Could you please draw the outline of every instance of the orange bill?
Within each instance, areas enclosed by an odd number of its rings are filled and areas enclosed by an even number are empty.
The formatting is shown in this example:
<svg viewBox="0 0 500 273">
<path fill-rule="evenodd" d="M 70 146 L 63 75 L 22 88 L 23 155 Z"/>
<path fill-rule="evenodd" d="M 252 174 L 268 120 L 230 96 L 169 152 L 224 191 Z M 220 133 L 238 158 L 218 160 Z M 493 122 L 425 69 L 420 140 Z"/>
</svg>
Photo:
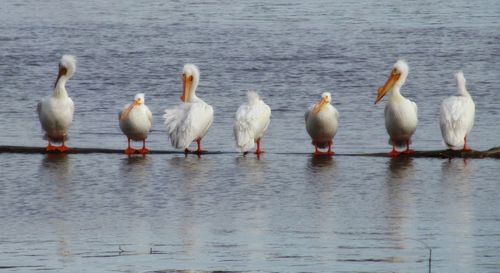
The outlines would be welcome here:
<svg viewBox="0 0 500 273">
<path fill-rule="evenodd" d="M 190 94 L 190 90 L 193 78 L 192 76 L 187 77 L 187 76 L 183 74 L 182 79 L 183 77 L 183 92 L 181 97 L 180 97 L 183 102 L 187 102 L 188 99 Z"/>
<path fill-rule="evenodd" d="M 67 71 L 67 70 L 64 66 L 60 66 L 59 68 L 59 72 L 56 80 L 54 84 L 54 88 L 56 87 L 58 82 L 60 78 L 61 77 L 65 75 L 66 75 Z"/>
<path fill-rule="evenodd" d="M 135 100 L 134 102 L 130 104 L 128 108 L 124 111 L 122 113 L 120 117 L 120 120 L 123 120 L 127 118 L 130 112 L 134 107 L 139 105 L 139 100 Z"/>
<path fill-rule="evenodd" d="M 378 88 L 377 94 L 378 93 L 375 103 L 376 104 L 381 100 L 388 91 L 392 89 L 394 85 L 399 79 L 401 75 L 401 73 L 394 69 L 384 85 Z"/>
<path fill-rule="evenodd" d="M 320 101 L 316 103 L 313 109 L 314 114 L 315 113 L 318 113 L 323 107 L 325 105 L 329 102 L 327 100 L 324 96 Z"/>
</svg>

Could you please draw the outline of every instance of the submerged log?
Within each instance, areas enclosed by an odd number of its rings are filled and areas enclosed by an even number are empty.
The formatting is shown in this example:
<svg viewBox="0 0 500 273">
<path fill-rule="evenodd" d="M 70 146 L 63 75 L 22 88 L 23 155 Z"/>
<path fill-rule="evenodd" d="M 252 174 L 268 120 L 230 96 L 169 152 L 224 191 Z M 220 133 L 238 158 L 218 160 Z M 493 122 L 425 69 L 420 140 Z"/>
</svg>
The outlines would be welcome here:
<svg viewBox="0 0 500 273">
<path fill-rule="evenodd" d="M 491 149 L 483 151 L 472 150 L 468 151 L 441 150 L 427 151 L 415 151 L 415 153 L 409 154 L 401 154 L 400 157 L 429 158 L 500 158 L 500 147 L 496 147 Z M 61 152 L 55 151 L 46 151 L 45 147 L 8 146 L 7 146 L 0 146 L 0 153 L 40 154 L 56 154 Z M 125 150 L 119 149 L 93 148 L 70 148 L 70 150 L 65 153 L 72 154 L 123 154 Z M 359 153 L 355 154 L 335 154 L 334 157 L 341 156 L 360 156 L 383 157 L 388 157 L 388 153 Z M 152 150 L 151 149 L 150 154 L 184 154 L 184 151 Z M 234 152 L 207 151 L 202 154 L 238 154 Z M 278 153 L 281 154 L 296 154 L 311 155 L 311 153 L 295 153 Z"/>
</svg>

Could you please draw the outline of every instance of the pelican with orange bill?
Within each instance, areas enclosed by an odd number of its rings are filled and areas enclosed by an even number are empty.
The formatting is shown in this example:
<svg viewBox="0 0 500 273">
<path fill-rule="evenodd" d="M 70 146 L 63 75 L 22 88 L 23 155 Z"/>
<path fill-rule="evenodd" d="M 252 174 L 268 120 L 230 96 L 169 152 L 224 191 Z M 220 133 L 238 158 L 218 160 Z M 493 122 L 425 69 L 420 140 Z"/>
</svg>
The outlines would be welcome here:
<svg viewBox="0 0 500 273">
<path fill-rule="evenodd" d="M 74 104 L 71 98 L 69 97 L 65 86 L 68 79 L 70 79 L 74 74 L 76 70 L 76 60 L 74 56 L 70 55 L 63 55 L 59 63 L 59 71 L 54 86 L 53 94 L 40 101 L 37 106 L 37 110 L 41 126 L 46 133 L 48 144 L 46 150 L 50 151 L 66 152 L 70 149 L 65 145 L 69 128 L 72 123 L 74 111 Z M 61 146 L 53 146 L 52 142 L 60 142 Z"/>
<path fill-rule="evenodd" d="M 122 132 L 127 136 L 128 142 L 128 146 L 124 154 L 130 155 L 136 153 L 144 155 L 150 151 L 146 147 L 146 140 L 152 126 L 152 114 L 145 102 L 145 98 L 143 93 L 139 93 L 134 96 L 134 101 L 124 106 L 122 110 L 119 114 L 119 125 Z M 141 149 L 133 149 L 131 146 L 131 140 L 136 141 L 142 141 L 143 145 Z"/>
<path fill-rule="evenodd" d="M 386 93 L 392 92 L 384 111 L 385 119 L 385 126 L 390 138 L 389 139 L 389 144 L 392 145 L 392 149 L 388 156 L 395 157 L 401 153 L 397 151 L 396 147 L 402 147 L 406 146 L 406 150 L 403 153 L 409 154 L 415 152 L 410 149 L 411 138 L 415 131 L 418 123 L 418 109 L 416 103 L 408 99 L 401 95 L 400 90 L 406 80 L 409 70 L 408 64 L 403 60 L 398 60 L 394 65 L 388 78 L 384 85 L 378 88 L 377 97 L 375 101 L 375 104 L 379 103 Z"/>
<path fill-rule="evenodd" d="M 183 85 L 181 99 L 181 104 L 175 107 L 165 110 L 164 118 L 170 140 L 173 147 L 179 149 L 184 149 L 185 153 L 191 152 L 188 147 L 194 140 L 197 144 L 197 150 L 195 151 L 199 156 L 202 152 L 201 145 L 201 140 L 206 134 L 213 121 L 213 108 L 201 99 L 196 96 L 196 91 L 199 81 L 199 70 L 194 64 L 186 64 L 183 69 L 182 78 Z"/>
<path fill-rule="evenodd" d="M 325 92 L 321 95 L 321 99 L 315 104 L 311 106 L 309 110 L 306 111 L 304 116 L 305 118 L 306 129 L 312 140 L 312 144 L 314 145 L 315 149 L 314 155 L 333 155 L 334 153 L 332 149 L 333 139 L 337 131 L 339 115 L 338 111 L 330 104 L 331 100 L 331 95 L 329 92 Z M 322 151 L 319 149 L 324 149 L 327 148 L 327 151 Z"/>
</svg>

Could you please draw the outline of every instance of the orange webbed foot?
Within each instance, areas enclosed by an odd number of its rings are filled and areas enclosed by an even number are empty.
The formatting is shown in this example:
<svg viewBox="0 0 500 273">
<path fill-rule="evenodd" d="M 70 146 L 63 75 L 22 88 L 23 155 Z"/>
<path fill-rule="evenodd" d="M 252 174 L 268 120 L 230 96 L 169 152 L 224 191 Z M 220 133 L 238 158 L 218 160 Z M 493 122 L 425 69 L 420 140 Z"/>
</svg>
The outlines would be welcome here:
<svg viewBox="0 0 500 273">
<path fill-rule="evenodd" d="M 415 152 L 416 151 L 412 149 L 408 149 L 403 152 L 403 153 L 407 155 L 414 154 Z"/>
<path fill-rule="evenodd" d="M 127 155 L 130 155 L 134 154 L 136 150 L 132 148 L 128 147 L 129 148 L 125 149 L 124 153 Z"/>
<path fill-rule="evenodd" d="M 139 153 L 143 155 L 147 154 L 151 151 L 149 149 L 145 148 L 140 148 L 142 149 L 138 150 Z"/>
<path fill-rule="evenodd" d="M 396 157 L 400 155 L 400 152 L 398 152 L 394 150 L 392 150 L 392 151 L 388 153 L 389 157 Z"/>
</svg>

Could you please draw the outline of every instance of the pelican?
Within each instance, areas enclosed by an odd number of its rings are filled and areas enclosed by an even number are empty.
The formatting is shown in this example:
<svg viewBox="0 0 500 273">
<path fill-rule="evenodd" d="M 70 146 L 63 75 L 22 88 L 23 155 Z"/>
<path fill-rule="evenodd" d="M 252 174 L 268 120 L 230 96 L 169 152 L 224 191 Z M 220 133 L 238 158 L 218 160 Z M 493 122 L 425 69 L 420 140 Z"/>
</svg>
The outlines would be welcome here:
<svg viewBox="0 0 500 273">
<path fill-rule="evenodd" d="M 409 70 L 408 64 L 403 60 L 398 60 L 394 65 L 390 75 L 385 84 L 378 89 L 378 95 L 375 102 L 376 105 L 384 96 L 388 92 L 392 90 L 391 97 L 386 105 L 384 113 L 385 117 L 385 126 L 390 138 L 388 143 L 392 145 L 392 149 L 388 156 L 394 157 L 400 154 L 396 149 L 396 146 L 399 147 L 406 145 L 406 150 L 402 153 L 409 154 L 415 152 L 409 148 L 411 141 L 411 137 L 416 129 L 418 121 L 417 112 L 418 112 L 416 103 L 413 102 L 401 95 L 400 89 L 404 84 L 408 74 Z"/>
<path fill-rule="evenodd" d="M 461 149 L 464 151 L 470 150 L 467 144 L 467 137 L 471 130 L 474 124 L 475 110 L 475 105 L 469 93 L 466 88 L 466 81 L 462 71 L 458 71 L 455 76 L 457 81 L 458 89 L 457 95 L 449 97 L 443 100 L 440 113 L 440 125 L 442 136 L 446 145 L 449 149 L 457 150 Z"/>
<path fill-rule="evenodd" d="M 119 123 L 121 131 L 128 137 L 128 147 L 125 151 L 125 154 L 130 155 L 137 151 L 138 153 L 145 154 L 149 152 L 149 149 L 146 148 L 145 142 L 152 125 L 152 114 L 149 108 L 145 104 L 145 99 L 143 93 L 139 93 L 134 96 L 134 101 L 124 106 L 122 110 L 119 114 Z M 130 144 L 130 140 L 138 141 L 142 141 L 143 145 L 141 149 L 137 150 L 133 149 Z"/>
<path fill-rule="evenodd" d="M 320 101 L 311 106 L 309 110 L 305 112 L 305 117 L 306 129 L 312 140 L 312 143 L 315 147 L 314 155 L 333 155 L 334 153 L 331 148 L 333 143 L 333 139 L 337 131 L 339 115 L 338 111 L 330 104 L 331 100 L 331 94 L 327 92 L 322 93 Z M 323 152 L 317 148 L 325 148 L 328 147 L 328 152 Z"/>
<path fill-rule="evenodd" d="M 237 149 L 245 154 L 257 144 L 255 154 L 259 155 L 263 152 L 260 148 L 260 141 L 267 129 L 270 122 L 271 108 L 261 99 L 257 93 L 252 91 L 247 93 L 248 102 L 239 107 L 236 113 L 236 118 L 233 129 L 236 142 Z"/>
<path fill-rule="evenodd" d="M 199 82 L 199 70 L 194 64 L 186 64 L 183 69 L 182 79 L 183 81 L 183 92 L 181 98 L 182 103 L 174 108 L 165 110 L 165 114 L 163 115 L 172 146 L 178 149 L 184 149 L 185 153 L 189 152 L 188 147 L 195 140 L 197 144 L 197 150 L 195 151 L 199 156 L 202 152 L 201 145 L 201 141 L 207 132 L 213 121 L 213 108 L 197 96 L 195 92 Z"/>
<path fill-rule="evenodd" d="M 46 133 L 48 144 L 46 150 L 49 151 L 56 151 L 65 152 L 70 149 L 65 145 L 65 141 L 67 138 L 67 133 L 73 119 L 74 108 L 74 104 L 71 98 L 69 97 L 65 87 L 67 80 L 71 78 L 75 72 L 76 68 L 76 60 L 74 56 L 70 55 L 63 55 L 59 64 L 59 72 L 54 85 L 54 90 L 52 95 L 46 97 L 39 102 L 37 106 L 37 110 L 40 122 L 43 129 Z M 61 146 L 53 146 L 51 142 L 62 142 Z"/>
</svg>

